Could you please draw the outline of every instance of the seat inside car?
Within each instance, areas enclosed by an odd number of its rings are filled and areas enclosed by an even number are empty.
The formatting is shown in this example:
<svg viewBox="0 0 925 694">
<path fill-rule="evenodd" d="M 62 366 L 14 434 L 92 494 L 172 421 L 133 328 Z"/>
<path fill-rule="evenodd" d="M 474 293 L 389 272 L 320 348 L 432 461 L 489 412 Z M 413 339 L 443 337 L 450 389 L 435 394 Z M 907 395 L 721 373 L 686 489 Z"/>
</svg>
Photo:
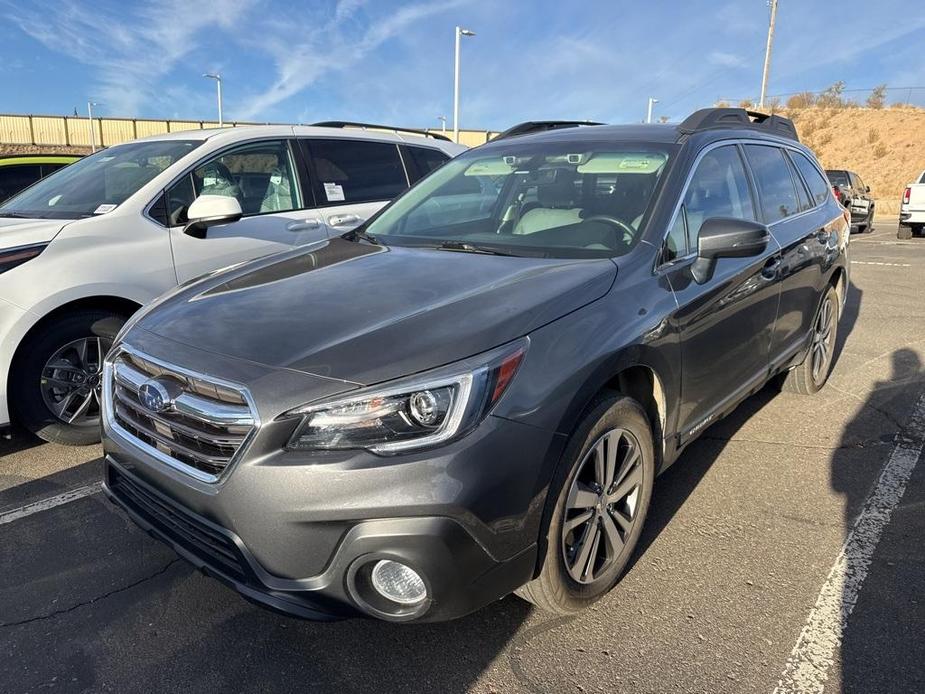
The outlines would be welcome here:
<svg viewBox="0 0 925 694">
<path fill-rule="evenodd" d="M 536 205 L 526 210 L 513 229 L 513 235 L 526 235 L 553 228 L 580 223 L 582 209 L 576 206 L 577 193 L 575 183 L 575 172 L 569 169 L 561 168 L 555 170 L 554 177 L 551 182 L 539 184 L 536 191 L 537 200 Z"/>
</svg>

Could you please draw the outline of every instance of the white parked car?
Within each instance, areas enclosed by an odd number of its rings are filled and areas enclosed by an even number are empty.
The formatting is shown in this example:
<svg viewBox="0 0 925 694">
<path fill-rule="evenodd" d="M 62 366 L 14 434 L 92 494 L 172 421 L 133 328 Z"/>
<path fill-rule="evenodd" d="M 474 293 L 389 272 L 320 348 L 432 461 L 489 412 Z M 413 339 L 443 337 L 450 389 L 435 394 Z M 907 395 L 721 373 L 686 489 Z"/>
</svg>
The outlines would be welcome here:
<svg viewBox="0 0 925 694">
<path fill-rule="evenodd" d="M 919 236 L 925 234 L 925 171 L 922 171 L 914 183 L 910 183 L 904 190 L 900 211 L 899 226 L 897 236 L 901 239 L 908 239 L 915 235 Z"/>
<path fill-rule="evenodd" d="M 102 359 L 119 327 L 138 308 L 181 282 L 239 262 L 345 233 L 363 222 L 390 200 L 464 148 L 444 138 L 408 131 L 387 132 L 350 128 L 335 123 L 318 126 L 260 126 L 181 132 L 133 141 L 100 151 L 42 180 L 0 205 L 0 427 L 14 419 L 47 441 L 82 445 L 99 440 L 99 405 L 96 393 Z"/>
</svg>

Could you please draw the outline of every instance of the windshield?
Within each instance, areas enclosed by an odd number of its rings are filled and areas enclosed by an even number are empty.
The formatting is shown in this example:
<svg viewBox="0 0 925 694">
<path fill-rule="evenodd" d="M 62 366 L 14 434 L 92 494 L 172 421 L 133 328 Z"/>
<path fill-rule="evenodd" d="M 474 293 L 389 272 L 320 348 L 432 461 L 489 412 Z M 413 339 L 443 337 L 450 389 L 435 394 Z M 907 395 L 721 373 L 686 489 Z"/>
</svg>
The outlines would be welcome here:
<svg viewBox="0 0 925 694">
<path fill-rule="evenodd" d="M 620 143 L 563 142 L 515 144 L 474 151 L 452 160 L 407 192 L 368 225 L 364 232 L 387 244 L 443 247 L 452 250 L 478 250 L 553 257 L 597 257 L 623 255 L 636 244 L 650 208 L 658 182 L 675 147 L 671 145 L 634 142 Z"/>
<path fill-rule="evenodd" d="M 202 141 L 161 140 L 131 143 L 99 151 L 43 179 L 0 205 L 0 217 L 15 217 L 73 219 L 109 212 L 168 167 L 198 146 Z"/>
</svg>

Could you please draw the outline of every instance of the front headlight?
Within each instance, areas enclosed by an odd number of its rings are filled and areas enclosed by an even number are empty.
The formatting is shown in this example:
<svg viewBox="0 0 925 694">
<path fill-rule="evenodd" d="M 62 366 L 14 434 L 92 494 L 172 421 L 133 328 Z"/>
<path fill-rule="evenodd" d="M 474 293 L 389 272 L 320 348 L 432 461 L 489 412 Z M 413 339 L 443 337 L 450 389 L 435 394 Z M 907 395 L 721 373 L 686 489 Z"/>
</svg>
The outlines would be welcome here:
<svg viewBox="0 0 925 694">
<path fill-rule="evenodd" d="M 302 421 L 286 447 L 296 450 L 366 449 L 378 454 L 389 454 L 441 444 L 458 437 L 469 431 L 484 418 L 508 387 L 526 352 L 528 340 L 524 338 L 511 345 L 465 361 L 455 368 L 445 367 L 430 373 L 402 379 L 384 387 L 372 389 L 335 400 L 301 407 L 283 416 L 302 416 Z"/>
</svg>

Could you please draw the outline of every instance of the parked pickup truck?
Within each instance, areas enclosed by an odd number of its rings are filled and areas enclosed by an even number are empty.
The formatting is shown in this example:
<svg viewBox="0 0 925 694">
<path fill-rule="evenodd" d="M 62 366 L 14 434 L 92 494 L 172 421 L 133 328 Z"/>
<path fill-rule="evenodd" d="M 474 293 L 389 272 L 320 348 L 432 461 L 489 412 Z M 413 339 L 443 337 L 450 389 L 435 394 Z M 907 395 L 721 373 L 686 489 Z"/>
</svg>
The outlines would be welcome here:
<svg viewBox="0 0 925 694">
<path fill-rule="evenodd" d="M 899 239 L 910 239 L 913 235 L 921 236 L 925 227 L 925 170 L 918 177 L 915 182 L 907 185 L 904 191 L 900 210 L 899 225 L 897 235 Z"/>
</svg>

